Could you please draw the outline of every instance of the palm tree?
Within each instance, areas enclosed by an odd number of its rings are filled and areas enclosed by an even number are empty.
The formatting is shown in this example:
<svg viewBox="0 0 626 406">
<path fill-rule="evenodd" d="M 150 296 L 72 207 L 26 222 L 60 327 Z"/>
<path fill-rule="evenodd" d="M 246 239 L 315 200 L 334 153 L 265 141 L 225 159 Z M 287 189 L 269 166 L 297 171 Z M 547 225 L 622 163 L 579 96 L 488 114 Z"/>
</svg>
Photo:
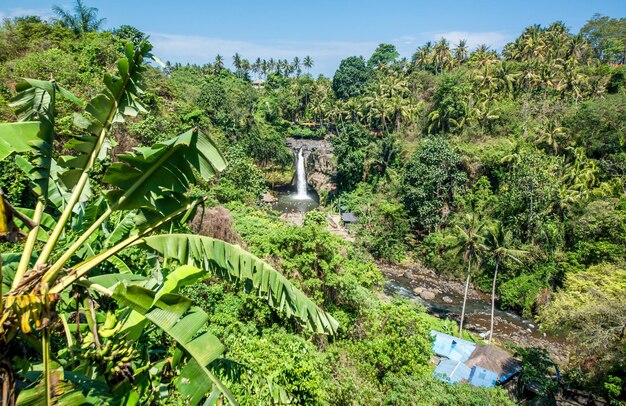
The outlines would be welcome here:
<svg viewBox="0 0 626 406">
<path fill-rule="evenodd" d="M 299 77 L 301 73 L 301 62 L 299 58 L 300 57 L 295 56 L 291 65 L 291 69 L 296 72 L 297 77 Z"/>
<path fill-rule="evenodd" d="M 495 296 L 498 271 L 500 263 L 507 258 L 519 263 L 522 263 L 518 257 L 527 253 L 526 251 L 511 249 L 507 247 L 511 239 L 511 233 L 504 231 L 501 223 L 497 222 L 490 225 L 486 230 L 485 245 L 489 251 L 490 255 L 495 261 L 495 267 L 492 285 L 490 326 L 488 344 L 491 344 L 494 328 L 495 302 Z"/>
<path fill-rule="evenodd" d="M 307 73 L 314 65 L 314 61 L 313 60 L 310 56 L 306 55 L 303 61 L 303 66 L 307 69 Z"/>
<path fill-rule="evenodd" d="M 215 58 L 214 65 L 216 72 L 217 73 L 218 73 L 222 70 L 224 66 L 224 62 L 223 57 L 219 54 L 217 54 Z"/>
<path fill-rule="evenodd" d="M 106 20 L 105 18 L 98 19 L 98 9 L 94 7 L 89 7 L 84 4 L 82 0 L 76 0 L 73 10 L 74 14 L 71 13 L 71 11 L 67 11 L 57 5 L 52 5 L 52 11 L 58 16 L 54 20 L 60 23 L 66 27 L 74 31 L 75 34 L 80 35 L 87 32 L 93 32 L 98 31 Z"/>
<path fill-rule="evenodd" d="M 261 71 L 262 67 L 262 62 L 260 57 L 257 57 L 257 58 L 251 67 L 254 74 L 258 77 L 258 75 Z"/>
<path fill-rule="evenodd" d="M 268 72 L 271 73 L 275 72 L 275 71 L 277 67 L 277 62 L 273 59 L 275 58 L 270 58 L 268 62 Z"/>
<path fill-rule="evenodd" d="M 434 46 L 434 57 L 436 68 L 439 68 L 439 73 L 443 73 L 444 70 L 449 67 L 452 55 L 450 50 L 448 41 L 444 37 Z"/>
<path fill-rule="evenodd" d="M 464 321 L 466 305 L 471 273 L 472 260 L 480 260 L 480 253 L 484 251 L 483 238 L 481 234 L 484 224 L 476 213 L 472 212 L 466 214 L 462 219 L 461 224 L 456 224 L 455 227 L 457 232 L 458 252 L 463 254 L 463 260 L 468 264 L 464 293 L 459 330 L 459 337 L 462 338 L 462 333 Z"/>
<path fill-rule="evenodd" d="M 241 61 L 240 65 L 241 71 L 242 69 L 247 76 L 248 73 L 251 69 L 251 65 L 249 61 L 249 60 L 244 58 Z"/>
<path fill-rule="evenodd" d="M 468 52 L 467 41 L 465 40 L 460 40 L 458 45 L 454 48 L 453 52 L 454 60 L 457 66 L 459 66 L 468 59 Z"/>
<path fill-rule="evenodd" d="M 233 65 L 237 71 L 241 69 L 241 61 L 242 63 L 241 57 L 238 53 L 234 53 L 236 54 L 233 57 Z"/>
<path fill-rule="evenodd" d="M 558 122 L 550 120 L 540 128 L 537 129 L 538 134 L 534 142 L 539 145 L 543 144 L 547 144 L 551 149 L 555 156 L 557 155 L 561 147 L 561 140 L 567 140 L 567 135 L 564 128 Z"/>
<path fill-rule="evenodd" d="M 288 77 L 294 71 L 290 62 L 286 59 L 283 60 L 279 62 L 282 68 L 282 71 L 286 74 L 284 75 Z"/>
</svg>

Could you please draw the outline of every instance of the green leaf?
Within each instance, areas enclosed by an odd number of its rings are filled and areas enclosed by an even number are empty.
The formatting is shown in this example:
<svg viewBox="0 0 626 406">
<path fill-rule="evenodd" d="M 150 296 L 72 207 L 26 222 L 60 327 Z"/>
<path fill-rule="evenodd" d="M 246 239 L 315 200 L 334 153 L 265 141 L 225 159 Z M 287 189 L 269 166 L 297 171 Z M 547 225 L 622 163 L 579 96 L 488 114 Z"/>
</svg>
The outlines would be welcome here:
<svg viewBox="0 0 626 406">
<path fill-rule="evenodd" d="M 49 235 L 47 231 L 52 229 L 56 225 L 56 221 L 52 215 L 46 213 L 43 213 L 41 222 L 38 234 L 37 239 L 43 242 L 47 241 Z M 19 212 L 27 217 L 31 219 L 34 217 L 35 211 L 36 210 L 24 208 L 14 208 Z M 26 227 L 19 218 L 14 219 L 16 225 L 26 231 Z"/>
<path fill-rule="evenodd" d="M 51 116 L 52 111 L 49 107 L 52 100 L 52 94 L 55 90 L 52 82 L 43 81 L 32 79 L 27 79 L 23 82 L 19 83 L 16 87 L 18 93 L 11 101 L 10 106 L 15 108 L 19 121 L 31 121 L 36 119 L 40 115 Z"/>
<path fill-rule="evenodd" d="M 162 216 L 186 204 L 188 200 L 185 195 L 191 185 L 195 181 L 194 168 L 206 179 L 225 168 L 226 162 L 214 143 L 205 135 L 195 130 L 190 130 L 168 141 L 148 147 L 138 148 L 132 153 L 118 156 L 120 162 L 112 164 L 108 169 L 103 180 L 116 188 L 106 194 L 111 206 L 118 210 L 144 209 L 143 215 L 147 217 L 146 210 Z"/>
<path fill-rule="evenodd" d="M 193 266 L 181 266 L 166 276 L 162 287 L 157 295 L 157 299 L 163 294 L 177 292 L 183 287 L 193 284 L 204 278 L 207 273 Z"/>
<path fill-rule="evenodd" d="M 117 64 L 118 70 L 117 75 L 105 74 L 104 78 L 105 90 L 92 99 L 85 108 L 86 115 L 76 115 L 74 121 L 75 125 L 88 131 L 94 135 L 100 137 L 102 130 L 114 122 L 124 122 L 124 116 L 133 116 L 140 112 L 147 111 L 138 100 L 137 95 L 142 94 L 143 90 L 139 86 L 146 68 L 143 64 L 144 58 L 149 55 L 150 45 L 142 45 L 136 51 L 132 44 L 125 48 L 125 57 L 120 59 Z"/>
<path fill-rule="evenodd" d="M 77 170 L 63 170 L 53 159 L 50 166 L 47 198 L 49 202 L 53 204 L 59 211 L 64 211 L 70 201 L 73 191 L 81 176 L 81 172 Z M 88 180 L 82 191 L 76 204 L 73 208 L 73 213 L 80 213 L 84 211 L 84 206 L 91 196 L 92 192 Z M 25 165 L 23 162 L 20 166 Z"/>
<path fill-rule="evenodd" d="M 123 260 L 116 256 L 111 256 L 106 260 L 115 266 L 121 273 L 130 273 L 133 271 L 128 266 Z"/>
<path fill-rule="evenodd" d="M 207 272 L 206 276 L 215 275 L 232 282 L 237 282 L 248 292 L 254 292 L 276 309 L 284 312 L 290 317 L 295 317 L 306 327 L 317 333 L 336 334 L 338 323 L 333 317 L 322 310 L 301 291 L 294 286 L 289 280 L 262 260 L 239 247 L 222 241 L 202 236 L 179 234 L 170 234 L 147 237 L 143 239 L 145 244 L 166 258 L 176 259 L 182 264 L 198 267 Z"/>
<path fill-rule="evenodd" d="M 237 404 L 231 393 L 215 375 L 208 370 L 207 366 L 224 352 L 225 348 L 221 342 L 209 332 L 201 332 L 209 318 L 207 314 L 199 308 L 191 306 L 191 301 L 183 296 L 177 294 L 152 291 L 143 287 L 126 283 L 118 283 L 115 288 L 113 296 L 120 304 L 129 308 L 141 315 L 161 329 L 179 344 L 191 358 L 186 367 L 195 369 L 196 375 L 190 377 L 189 387 L 194 393 L 190 400 L 191 404 L 195 405 L 208 390 L 204 389 L 204 393 L 200 396 L 194 381 L 196 376 L 204 381 L 208 378 L 224 395 L 233 405 Z"/>
<path fill-rule="evenodd" d="M 136 282 L 146 281 L 148 278 L 144 276 L 136 274 L 128 273 L 121 273 L 117 274 L 109 274 L 96 276 L 88 278 L 88 282 L 95 283 L 109 289 L 113 289 L 117 284 L 124 281 L 138 283 Z M 79 284 L 82 282 L 78 282 Z"/>
<path fill-rule="evenodd" d="M 103 244 L 103 248 L 108 248 L 120 241 L 127 236 L 135 226 L 135 221 L 136 213 L 130 212 L 123 217 L 108 234 Z"/>
<path fill-rule="evenodd" d="M 24 123 L 37 119 L 40 127 L 36 140 L 28 141 L 35 156 L 31 157 L 30 168 L 26 173 L 30 178 L 33 191 L 44 200 L 47 196 L 50 168 L 52 161 L 52 153 L 55 134 L 54 128 L 55 120 L 55 93 L 58 87 L 54 81 L 43 81 L 32 79 L 27 79 L 15 87 L 19 93 L 13 98 L 11 106 L 15 107 L 19 120 Z M 10 141 L 15 146 L 15 139 Z M 22 153 L 27 151 L 15 151 Z M 25 165 L 19 165 L 24 169 Z"/>
<path fill-rule="evenodd" d="M 61 95 L 80 107 L 84 107 L 86 106 L 86 102 L 76 96 L 72 93 L 66 89 L 62 87 L 57 85 L 57 89 L 60 95 Z"/>
<path fill-rule="evenodd" d="M 253 389 L 258 392 L 266 392 L 272 404 L 291 404 L 292 398 L 282 386 L 274 383 L 271 379 L 259 376 L 254 370 L 242 364 L 226 358 L 218 358 L 210 364 L 209 368 L 225 381 L 245 385 L 246 388 Z"/>
<path fill-rule="evenodd" d="M 21 257 L 21 253 L 2 253 L 0 256 L 0 270 L 2 274 L 2 293 L 3 295 L 7 293 L 11 290 L 11 285 L 13 280 Z"/>
<path fill-rule="evenodd" d="M 87 400 L 81 391 L 69 382 L 65 381 L 59 381 L 54 384 L 54 395 L 52 399 L 53 404 L 72 406 L 81 406 L 87 404 Z M 47 406 L 47 400 L 45 385 L 39 384 L 38 385 L 25 389 L 21 390 L 16 401 L 16 406 Z"/>
<path fill-rule="evenodd" d="M 36 121 L 27 121 L 29 122 L 5 123 L 0 123 L 0 161 L 4 160 L 5 158 L 14 153 L 24 153 L 33 150 L 33 144 L 40 140 L 39 136 L 40 128 L 40 122 Z"/>
</svg>

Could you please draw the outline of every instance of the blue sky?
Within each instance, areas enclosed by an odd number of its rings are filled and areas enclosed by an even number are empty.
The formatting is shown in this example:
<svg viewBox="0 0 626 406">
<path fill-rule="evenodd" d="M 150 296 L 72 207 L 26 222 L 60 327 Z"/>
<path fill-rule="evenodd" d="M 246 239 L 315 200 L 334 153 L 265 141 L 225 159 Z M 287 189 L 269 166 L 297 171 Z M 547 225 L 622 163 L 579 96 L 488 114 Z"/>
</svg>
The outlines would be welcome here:
<svg viewBox="0 0 626 406">
<path fill-rule="evenodd" d="M 275 57 L 280 59 L 309 55 L 315 60 L 314 74 L 332 75 L 342 58 L 354 55 L 369 56 L 380 42 L 395 44 L 402 56 L 410 56 L 416 47 L 429 40 L 437 40 L 444 36 L 454 43 L 461 39 L 467 39 L 471 47 L 484 43 L 498 49 L 516 37 L 524 27 L 533 24 L 546 25 L 557 20 L 562 21 L 576 33 L 595 12 L 617 18 L 626 17 L 626 0 L 489 1 L 485 0 L 428 1 L 410 0 L 349 1 L 345 0 L 287 1 L 268 0 L 262 1 L 213 0 L 197 1 L 84 0 L 87 4 L 98 8 L 101 17 L 107 17 L 106 28 L 113 28 L 125 24 L 132 25 L 149 34 L 155 47 L 154 51 L 161 59 L 180 62 L 203 63 L 212 61 L 217 53 L 224 55 L 229 62 L 236 51 L 248 59 Z M 41 0 L 0 0 L 0 18 L 32 14 L 50 17 L 53 3 L 69 9 L 73 3 L 69 0 L 47 1 Z"/>
</svg>

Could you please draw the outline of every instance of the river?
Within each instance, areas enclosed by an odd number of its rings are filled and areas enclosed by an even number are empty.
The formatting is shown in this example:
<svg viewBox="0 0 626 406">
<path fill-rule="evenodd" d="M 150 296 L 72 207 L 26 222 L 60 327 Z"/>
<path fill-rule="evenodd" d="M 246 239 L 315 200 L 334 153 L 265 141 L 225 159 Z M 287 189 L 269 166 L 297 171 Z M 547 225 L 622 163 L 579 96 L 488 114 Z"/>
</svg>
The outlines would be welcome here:
<svg viewBox="0 0 626 406">
<path fill-rule="evenodd" d="M 431 270 L 415 267 L 399 267 L 377 264 L 386 277 L 384 285 L 384 292 L 390 296 L 396 295 L 416 301 L 424 305 L 429 313 L 441 318 L 448 318 L 459 321 L 463 298 L 463 283 L 457 280 L 443 278 Z M 526 347 L 538 347 L 547 349 L 555 362 L 562 363 L 567 360 L 567 354 L 563 339 L 541 332 L 534 322 L 522 318 L 514 312 L 501 310 L 496 307 L 493 340 L 500 343 L 512 343 Z M 491 299 L 489 295 L 474 289 L 470 289 L 467 302 L 465 326 L 469 331 L 483 337 L 487 337 L 490 325 Z M 422 296 L 428 297 L 426 301 Z"/>
</svg>

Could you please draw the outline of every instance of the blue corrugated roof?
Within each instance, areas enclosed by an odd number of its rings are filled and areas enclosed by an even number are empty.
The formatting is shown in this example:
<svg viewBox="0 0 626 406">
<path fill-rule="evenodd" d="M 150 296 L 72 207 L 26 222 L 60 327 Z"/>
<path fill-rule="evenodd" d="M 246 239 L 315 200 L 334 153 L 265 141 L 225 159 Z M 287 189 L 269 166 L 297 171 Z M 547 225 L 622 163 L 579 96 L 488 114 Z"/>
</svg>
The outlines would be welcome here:
<svg viewBox="0 0 626 406">
<path fill-rule="evenodd" d="M 469 380 L 471 372 L 471 369 L 465 365 L 462 361 L 455 361 L 448 359 L 443 359 L 437 366 L 432 375 L 445 382 L 454 383 L 459 382 L 463 380 Z"/>
<path fill-rule="evenodd" d="M 434 353 L 443 358 L 436 367 L 433 375 L 444 381 L 454 383 L 464 380 L 475 386 L 484 387 L 494 387 L 499 381 L 503 382 L 519 371 L 519 362 L 512 359 L 504 352 L 489 346 L 478 346 L 472 342 L 439 332 L 431 330 L 431 334 L 434 338 L 432 349 Z M 496 371 L 484 368 L 493 366 Z M 499 380 L 499 371 L 503 373 Z"/>
<path fill-rule="evenodd" d="M 449 358 L 450 360 L 463 362 L 467 361 L 476 347 L 476 344 L 469 341 L 465 340 L 446 334 L 432 330 L 431 330 L 430 334 L 435 338 L 432 349 L 434 353 L 439 356 Z"/>
<path fill-rule="evenodd" d="M 497 373 L 481 367 L 479 366 L 474 366 L 471 370 L 470 376 L 468 380 L 470 384 L 480 387 L 494 387 L 496 384 L 498 379 L 498 375 Z"/>
</svg>

